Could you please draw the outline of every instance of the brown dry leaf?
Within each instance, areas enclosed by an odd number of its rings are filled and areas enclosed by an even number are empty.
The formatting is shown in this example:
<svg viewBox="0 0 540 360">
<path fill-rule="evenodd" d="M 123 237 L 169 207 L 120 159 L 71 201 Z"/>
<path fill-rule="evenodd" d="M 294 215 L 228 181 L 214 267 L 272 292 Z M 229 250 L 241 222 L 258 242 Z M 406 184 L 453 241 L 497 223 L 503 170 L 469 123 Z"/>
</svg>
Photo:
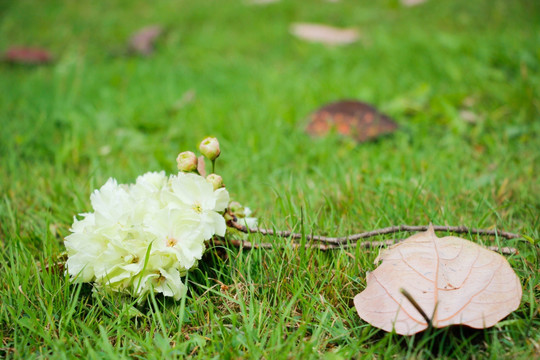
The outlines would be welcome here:
<svg viewBox="0 0 540 360">
<path fill-rule="evenodd" d="M 334 128 L 339 134 L 355 138 L 358 142 L 362 142 L 370 140 L 382 135 L 394 132 L 398 126 L 391 118 L 379 112 L 373 106 L 354 100 L 344 100 L 325 105 L 310 115 L 310 121 L 306 129 L 307 133 L 313 136 L 324 136 Z"/>
<path fill-rule="evenodd" d="M 399 289 L 405 289 L 431 319 L 434 327 L 442 327 L 459 324 L 477 328 L 486 328 L 494 325 L 520 306 L 522 291 L 519 279 L 504 257 L 470 241 L 452 236 L 437 238 L 431 226 L 428 231 L 414 235 L 403 242 L 382 251 L 376 261 L 382 260 L 382 264 L 367 276 L 367 288 L 354 298 L 355 306 L 360 317 L 372 325 L 389 332 L 394 328 L 397 334 L 412 335 L 429 327 L 426 321 Z"/>
<path fill-rule="evenodd" d="M 343 45 L 352 43 L 358 40 L 359 34 L 356 29 L 348 28 L 338 28 L 321 24 L 299 23 L 293 23 L 290 29 L 290 32 L 297 37 L 304 40 L 332 45 Z"/>
<path fill-rule="evenodd" d="M 150 25 L 142 28 L 135 32 L 131 37 L 129 41 L 129 51 L 139 55 L 148 56 L 153 52 L 155 43 L 157 39 L 163 32 L 163 28 L 158 25 Z"/>
<path fill-rule="evenodd" d="M 5 51 L 4 57 L 4 61 L 15 64 L 35 65 L 46 64 L 52 62 L 53 58 L 49 51 L 45 49 L 41 48 L 29 47 L 12 47 Z"/>
</svg>

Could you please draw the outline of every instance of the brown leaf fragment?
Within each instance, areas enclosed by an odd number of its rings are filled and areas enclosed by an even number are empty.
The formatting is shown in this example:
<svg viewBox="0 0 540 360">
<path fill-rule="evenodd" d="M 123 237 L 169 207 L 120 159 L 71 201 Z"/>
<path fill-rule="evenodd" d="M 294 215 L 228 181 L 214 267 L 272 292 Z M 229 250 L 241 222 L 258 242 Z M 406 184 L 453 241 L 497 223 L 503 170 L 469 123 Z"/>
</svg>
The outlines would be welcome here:
<svg viewBox="0 0 540 360">
<path fill-rule="evenodd" d="M 359 34 L 357 30 L 352 28 L 338 28 L 322 24 L 300 23 L 295 23 L 291 25 L 290 32 L 295 36 L 306 41 L 323 43 L 330 45 L 344 45 L 356 42 L 359 38 Z"/>
<path fill-rule="evenodd" d="M 403 242 L 382 251 L 376 261 L 382 260 L 381 265 L 367 275 L 367 288 L 353 299 L 360 318 L 375 326 L 389 332 L 394 328 L 397 334 L 411 335 L 424 330 L 428 325 L 426 321 L 400 290 L 404 288 L 432 320 L 432 325 L 437 328 L 460 324 L 475 328 L 484 328 L 491 327 L 519 307 L 522 294 L 521 284 L 517 276 L 504 257 L 470 241 L 452 236 L 437 238 L 431 226 L 426 232 L 415 234 Z"/>
<path fill-rule="evenodd" d="M 158 25 L 150 25 L 142 28 L 135 32 L 131 37 L 129 41 L 128 47 L 130 52 L 140 55 L 145 56 L 149 56 L 154 50 L 154 46 L 157 39 L 163 32 L 163 28 Z"/>
<path fill-rule="evenodd" d="M 313 136 L 324 136 L 334 129 L 339 134 L 352 137 L 359 142 L 364 142 L 395 131 L 398 126 L 391 118 L 379 112 L 371 105 L 354 100 L 344 100 L 325 105 L 310 115 L 310 121 L 306 129 L 307 133 Z"/>
<path fill-rule="evenodd" d="M 65 266 L 67 259 L 67 254 L 68 253 L 64 252 L 51 259 L 45 259 L 43 264 L 41 261 L 36 262 L 37 269 L 42 272 L 48 272 L 60 274 L 64 274 Z"/>
<path fill-rule="evenodd" d="M 46 64 L 52 62 L 53 58 L 51 54 L 46 50 L 42 48 L 32 47 L 21 47 L 15 46 L 10 48 L 5 52 L 3 57 L 6 62 L 14 64 L 35 65 Z"/>
<path fill-rule="evenodd" d="M 45 263 L 45 265 L 43 265 L 39 262 L 36 263 L 38 270 L 42 271 L 43 272 L 49 272 L 59 274 L 63 274 L 63 273 L 65 269 L 65 261 L 58 261 L 60 262 L 50 263 Z"/>
</svg>

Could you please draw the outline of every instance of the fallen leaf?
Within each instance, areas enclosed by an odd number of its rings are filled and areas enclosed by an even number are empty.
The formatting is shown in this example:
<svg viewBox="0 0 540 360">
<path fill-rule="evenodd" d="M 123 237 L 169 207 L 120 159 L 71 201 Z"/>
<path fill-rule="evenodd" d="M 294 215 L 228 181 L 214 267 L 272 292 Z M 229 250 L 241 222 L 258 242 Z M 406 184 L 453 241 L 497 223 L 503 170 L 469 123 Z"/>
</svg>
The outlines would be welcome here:
<svg viewBox="0 0 540 360">
<path fill-rule="evenodd" d="M 11 47 L 5 52 L 4 57 L 4 61 L 15 64 L 35 65 L 46 64 L 52 62 L 53 58 L 51 54 L 46 50 L 41 48 L 29 47 Z"/>
<path fill-rule="evenodd" d="M 135 32 L 130 38 L 128 47 L 130 52 L 141 55 L 146 56 L 150 55 L 153 51 L 156 40 L 163 32 L 163 28 L 158 25 L 153 25 L 144 27 Z"/>
<path fill-rule="evenodd" d="M 194 101 L 196 97 L 196 93 L 195 90 L 191 89 L 187 91 L 173 104 L 173 107 L 177 110 Z"/>
<path fill-rule="evenodd" d="M 181 97 L 173 103 L 167 111 L 169 115 L 173 115 L 189 104 L 193 102 L 196 98 L 196 94 L 195 90 L 191 89 L 183 93 Z"/>
<path fill-rule="evenodd" d="M 459 117 L 466 122 L 472 124 L 478 123 L 481 119 L 481 117 L 477 114 L 475 112 L 468 110 L 460 110 L 459 113 Z"/>
<path fill-rule="evenodd" d="M 425 0 L 401 0 L 401 4 L 405 6 L 410 7 L 420 5 L 427 1 Z"/>
<path fill-rule="evenodd" d="M 321 24 L 300 23 L 296 23 L 291 26 L 290 32 L 295 36 L 301 39 L 314 42 L 318 42 L 331 45 L 343 45 L 352 43 L 357 41 L 359 37 L 359 33 L 356 29 L 348 28 L 338 28 Z"/>
<path fill-rule="evenodd" d="M 355 138 L 358 142 L 362 142 L 373 139 L 381 135 L 394 132 L 398 126 L 394 121 L 387 116 L 378 112 L 375 108 L 368 104 L 353 100 L 344 100 L 325 105 L 310 115 L 310 121 L 306 129 L 307 133 L 313 136 L 324 136 L 334 128 L 339 134 Z"/>
<path fill-rule="evenodd" d="M 494 325 L 520 306 L 522 291 L 519 279 L 504 257 L 470 241 L 452 236 L 437 238 L 431 226 L 428 231 L 414 235 L 403 242 L 382 251 L 376 261 L 382 260 L 381 265 L 367 275 L 367 288 L 354 298 L 354 304 L 360 317 L 372 325 L 389 332 L 394 328 L 397 334 L 412 335 L 427 328 L 428 324 L 421 314 L 401 292 L 401 288 L 409 293 L 419 306 L 431 318 L 432 326 L 439 328 L 451 325 L 466 325 L 473 328 L 486 328 Z"/>
<path fill-rule="evenodd" d="M 280 2 L 280 0 L 250 0 L 249 2 L 248 0 L 248 5 L 265 5 Z"/>
</svg>

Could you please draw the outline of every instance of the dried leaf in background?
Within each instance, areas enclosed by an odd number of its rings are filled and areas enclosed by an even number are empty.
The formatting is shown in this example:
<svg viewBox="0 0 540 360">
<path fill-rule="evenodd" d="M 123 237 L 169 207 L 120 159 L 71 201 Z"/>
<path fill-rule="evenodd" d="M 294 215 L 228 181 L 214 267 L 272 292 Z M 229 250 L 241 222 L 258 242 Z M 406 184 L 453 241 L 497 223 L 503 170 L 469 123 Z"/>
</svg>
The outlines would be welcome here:
<svg viewBox="0 0 540 360">
<path fill-rule="evenodd" d="M 428 0 L 401 0 L 401 4 L 404 6 L 409 7 L 420 5 L 426 2 Z"/>
<path fill-rule="evenodd" d="M 32 47 L 12 47 L 5 51 L 3 58 L 6 62 L 15 64 L 34 65 L 46 64 L 52 62 L 53 58 L 47 49 Z"/>
<path fill-rule="evenodd" d="M 348 28 L 338 28 L 321 24 L 299 23 L 295 23 L 291 25 L 290 32 L 295 36 L 301 39 L 313 42 L 318 42 L 331 45 L 343 45 L 355 42 L 359 39 L 359 34 L 356 29 Z"/>
<path fill-rule="evenodd" d="M 146 56 L 150 55 L 154 50 L 154 46 L 157 39 L 163 32 L 163 28 L 158 25 L 150 25 L 142 28 L 135 32 L 131 37 L 128 45 L 130 53 L 131 52 L 139 55 Z"/>
<path fill-rule="evenodd" d="M 460 110 L 459 113 L 459 117 L 466 122 L 471 124 L 475 124 L 481 121 L 482 117 L 476 113 L 470 110 Z"/>
<path fill-rule="evenodd" d="M 403 242 L 382 251 L 376 261 L 382 260 L 381 265 L 367 275 L 367 288 L 354 298 L 355 306 L 360 317 L 372 325 L 389 332 L 395 328 L 396 334 L 411 335 L 428 328 L 426 321 L 406 297 L 399 290 L 405 289 L 428 316 L 432 316 L 431 320 L 434 327 L 442 327 L 459 324 L 477 328 L 491 327 L 519 307 L 522 294 L 520 281 L 508 262 L 503 256 L 465 239 L 451 236 L 438 238 L 431 227 L 428 231 L 414 235 Z"/>
<path fill-rule="evenodd" d="M 249 5 L 264 5 L 276 3 L 281 1 L 279 0 L 250 0 L 246 3 Z"/>
<path fill-rule="evenodd" d="M 394 132 L 398 126 L 391 118 L 377 111 L 373 106 L 354 100 L 344 100 L 325 105 L 310 115 L 310 121 L 306 129 L 307 133 L 313 136 L 323 136 L 334 129 L 341 135 L 350 136 L 359 142 L 364 142 L 375 138 L 382 135 Z"/>
<path fill-rule="evenodd" d="M 175 114 L 181 109 L 187 105 L 193 102 L 196 98 L 196 93 L 194 89 L 191 89 L 182 94 L 182 95 L 179 99 L 174 102 L 168 110 L 169 115 L 170 114 Z"/>
</svg>

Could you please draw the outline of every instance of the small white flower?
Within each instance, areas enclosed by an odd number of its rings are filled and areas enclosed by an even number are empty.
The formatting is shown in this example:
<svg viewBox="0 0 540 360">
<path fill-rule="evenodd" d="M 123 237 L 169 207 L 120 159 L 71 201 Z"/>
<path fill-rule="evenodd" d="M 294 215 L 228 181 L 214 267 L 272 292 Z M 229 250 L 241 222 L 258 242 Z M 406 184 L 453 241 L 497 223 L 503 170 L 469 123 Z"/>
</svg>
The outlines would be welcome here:
<svg viewBox="0 0 540 360">
<path fill-rule="evenodd" d="M 110 178 L 100 189 L 93 192 L 90 198 L 94 210 L 96 226 L 100 227 L 120 224 L 124 225 L 129 223 L 129 218 L 132 208 L 132 202 L 129 194 L 125 187 L 118 185 L 115 179 Z"/>
<path fill-rule="evenodd" d="M 131 192 L 136 192 L 140 189 L 141 190 L 145 190 L 147 194 L 151 193 L 155 193 L 161 191 L 168 181 L 168 178 L 163 170 L 160 172 L 149 172 L 143 175 L 139 176 L 136 180 L 136 184 L 132 188 Z"/>
<path fill-rule="evenodd" d="M 214 235 L 225 236 L 226 226 L 225 220 L 222 215 L 218 213 L 224 211 L 229 201 L 229 194 L 225 188 L 214 190 L 213 185 L 205 179 L 198 175 L 187 173 L 181 173 L 176 176 L 171 177 L 170 182 L 171 193 L 166 193 L 169 208 L 185 210 L 190 218 L 197 224 L 198 229 L 204 238 L 208 239 Z"/>
<path fill-rule="evenodd" d="M 175 300 L 179 300 L 187 291 L 187 287 L 182 282 L 180 272 L 173 268 L 169 269 L 168 271 L 162 268 L 159 268 L 155 270 L 145 272 L 134 288 L 132 294 L 135 296 L 139 296 L 144 295 L 153 290 L 154 291 L 162 293 L 166 296 L 172 296 Z"/>
<path fill-rule="evenodd" d="M 229 207 L 237 218 L 238 223 L 245 226 L 249 229 L 257 229 L 258 225 L 258 219 L 255 217 L 249 217 L 252 213 L 251 209 L 247 207 L 243 207 L 240 203 L 236 202 L 230 202 Z"/>
<path fill-rule="evenodd" d="M 204 237 L 199 229 L 199 225 L 195 219 L 185 209 L 163 209 L 158 212 L 148 215 L 145 221 L 145 226 L 148 232 L 156 236 L 156 238 L 152 245 L 152 254 L 159 252 L 173 256 L 177 262 L 181 263 L 183 268 L 188 269 L 192 267 L 202 256 L 205 249 L 204 240 L 209 239 Z"/>
</svg>

